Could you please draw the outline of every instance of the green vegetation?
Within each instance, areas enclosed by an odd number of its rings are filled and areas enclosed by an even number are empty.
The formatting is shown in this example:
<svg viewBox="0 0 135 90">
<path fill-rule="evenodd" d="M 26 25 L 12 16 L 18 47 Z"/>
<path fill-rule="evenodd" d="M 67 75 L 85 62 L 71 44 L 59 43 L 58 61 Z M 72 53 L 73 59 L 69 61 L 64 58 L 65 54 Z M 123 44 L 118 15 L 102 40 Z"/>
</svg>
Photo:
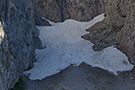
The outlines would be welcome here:
<svg viewBox="0 0 135 90">
<path fill-rule="evenodd" d="M 19 78 L 19 80 L 16 84 L 13 89 L 10 90 L 25 90 L 26 83 L 25 85 L 25 82 L 21 79 L 23 78 Z"/>
</svg>

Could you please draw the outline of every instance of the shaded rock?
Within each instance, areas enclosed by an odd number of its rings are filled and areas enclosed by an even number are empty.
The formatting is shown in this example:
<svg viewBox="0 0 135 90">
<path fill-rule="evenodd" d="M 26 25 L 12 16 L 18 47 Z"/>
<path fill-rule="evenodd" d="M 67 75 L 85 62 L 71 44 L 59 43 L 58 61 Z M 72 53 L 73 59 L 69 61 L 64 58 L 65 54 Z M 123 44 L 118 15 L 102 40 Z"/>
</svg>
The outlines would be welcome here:
<svg viewBox="0 0 135 90">
<path fill-rule="evenodd" d="M 34 7 L 35 15 L 35 19 L 40 17 L 42 16 L 52 21 L 56 22 L 63 21 L 67 19 L 74 19 L 80 21 L 88 21 L 90 20 L 97 15 L 104 12 L 104 8 L 105 4 L 104 0 L 84 0 L 86 1 L 80 0 L 32 0 Z M 37 25 L 40 24 L 41 21 L 39 19 L 36 23 Z"/>
<path fill-rule="evenodd" d="M 59 73 L 55 75 L 50 76 L 42 80 L 40 80 L 30 81 L 28 78 L 24 77 L 24 79 L 26 83 L 26 90 L 134 90 L 135 84 L 135 78 L 131 76 L 134 74 L 130 72 L 124 72 L 119 74 L 121 75 L 117 76 L 116 76 L 109 72 L 102 69 L 96 67 L 92 67 L 84 63 L 80 64 L 82 65 L 76 66 L 71 66 L 65 69 Z"/>
<path fill-rule="evenodd" d="M 106 47 L 107 46 L 114 45 L 114 44 L 128 56 L 130 60 L 130 62 L 134 64 L 135 62 L 135 52 L 134 54 L 135 48 L 135 37 L 134 39 L 135 33 L 135 24 L 134 26 L 135 18 L 134 20 L 135 13 L 134 11 L 135 7 L 135 3 L 134 1 L 124 0 L 109 0 L 107 1 L 106 10 L 106 16 L 105 20 L 99 23 L 98 23 L 94 26 L 88 29 L 88 30 L 90 33 L 84 36 L 83 37 L 88 40 L 90 40 L 95 44 L 94 48 L 95 47 L 98 49 L 96 50 L 100 50 Z M 98 36 L 99 38 L 96 37 Z M 97 48 L 100 47 L 102 48 Z M 97 25 L 97 27 L 95 26 Z"/>
<path fill-rule="evenodd" d="M 31 63 L 35 60 L 35 56 L 34 52 L 35 48 L 40 47 L 41 45 L 40 40 L 38 37 L 38 32 L 35 27 L 35 23 L 33 15 L 32 4 L 30 0 L 25 0 L 27 1 L 21 0 L 1 0 L 0 3 L 1 13 L 0 11 L 3 28 L 2 30 L 1 25 L 0 26 L 0 33 L 4 31 L 4 36 L 0 34 L 0 43 L 0 89 L 3 90 L 7 90 L 11 89 L 18 80 L 19 74 L 25 69 L 26 69 L 33 64 Z"/>
</svg>

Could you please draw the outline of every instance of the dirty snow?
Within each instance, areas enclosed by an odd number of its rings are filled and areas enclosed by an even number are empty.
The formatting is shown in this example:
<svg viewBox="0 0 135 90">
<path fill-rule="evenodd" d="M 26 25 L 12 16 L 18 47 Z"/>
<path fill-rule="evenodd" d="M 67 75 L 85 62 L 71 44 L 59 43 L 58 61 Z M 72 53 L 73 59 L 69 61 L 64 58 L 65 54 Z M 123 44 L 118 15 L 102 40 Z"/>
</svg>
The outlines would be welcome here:
<svg viewBox="0 0 135 90">
<path fill-rule="evenodd" d="M 52 23 L 52 26 L 37 26 L 40 32 L 40 36 L 39 36 L 42 42 L 43 46 L 45 45 L 48 47 L 44 49 L 38 49 L 35 51 L 37 60 L 38 61 L 34 63 L 34 67 L 30 70 L 23 72 L 28 75 L 31 80 L 35 80 L 38 79 L 40 80 L 46 77 L 57 73 L 64 69 L 72 64 L 77 66 L 83 62 L 84 62 L 94 67 L 98 67 L 109 71 L 117 75 L 117 71 L 122 71 L 131 70 L 133 67 L 134 66 L 130 64 L 126 55 L 113 46 L 107 48 L 101 51 L 96 52 L 92 50 L 93 43 L 89 41 L 82 39 L 81 36 L 87 33 L 85 30 L 86 29 L 87 29 L 96 23 L 101 21 L 105 18 L 104 15 L 105 14 L 102 14 L 96 17 L 92 20 L 88 22 L 80 22 L 73 20 L 70 19 L 65 21 L 66 22 L 59 23 L 55 23 L 48 20 L 51 25 Z"/>
</svg>

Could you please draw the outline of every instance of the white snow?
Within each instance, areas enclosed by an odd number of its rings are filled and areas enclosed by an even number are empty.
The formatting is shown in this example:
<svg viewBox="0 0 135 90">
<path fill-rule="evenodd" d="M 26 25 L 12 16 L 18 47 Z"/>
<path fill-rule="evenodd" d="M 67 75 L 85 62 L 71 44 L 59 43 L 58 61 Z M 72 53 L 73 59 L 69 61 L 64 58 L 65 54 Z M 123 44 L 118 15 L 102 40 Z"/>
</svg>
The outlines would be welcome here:
<svg viewBox="0 0 135 90">
<path fill-rule="evenodd" d="M 92 48 L 93 44 L 89 41 L 82 39 L 81 36 L 87 33 L 85 30 L 86 29 L 90 27 L 96 23 L 101 21 L 105 18 L 104 15 L 105 14 L 102 14 L 96 17 L 92 20 L 88 22 L 80 22 L 73 20 L 69 19 L 62 23 L 55 23 L 48 20 L 53 26 L 40 26 L 36 27 L 38 28 L 40 32 L 40 36 L 39 36 L 42 42 L 42 44 L 47 46 L 47 48 L 43 49 L 37 49 L 35 53 L 36 53 L 37 57 L 37 62 L 34 63 L 34 67 L 33 68 L 29 70 L 24 72 L 25 74 L 30 75 L 29 79 L 34 80 L 38 79 L 40 80 L 46 77 L 57 73 L 64 69 L 70 65 L 73 64 L 77 66 L 83 62 L 84 62 L 94 67 L 99 67 L 103 69 L 107 70 L 114 73 L 116 75 L 117 75 L 117 71 L 122 71 L 131 70 L 133 67 L 134 66 L 130 64 L 126 55 L 113 46 L 107 48 L 101 51 L 95 52 Z"/>
</svg>

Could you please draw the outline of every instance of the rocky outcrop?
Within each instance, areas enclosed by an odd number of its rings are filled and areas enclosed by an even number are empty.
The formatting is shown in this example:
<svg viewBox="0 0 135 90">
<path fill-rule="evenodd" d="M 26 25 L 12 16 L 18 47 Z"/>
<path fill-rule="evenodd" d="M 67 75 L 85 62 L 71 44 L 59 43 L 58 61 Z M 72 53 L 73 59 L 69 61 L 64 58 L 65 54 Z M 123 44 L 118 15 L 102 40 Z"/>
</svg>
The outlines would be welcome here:
<svg viewBox="0 0 135 90">
<path fill-rule="evenodd" d="M 131 62 L 131 63 L 135 64 L 135 27 L 135 9 L 135 1 L 133 0 L 32 0 L 33 4 L 32 4 L 30 0 L 0 0 L 0 20 L 2 21 L 3 29 L 1 25 L 0 26 L 0 90 L 7 90 L 13 87 L 14 85 L 17 81 L 20 73 L 24 70 L 31 66 L 33 61 L 35 60 L 34 55 L 35 57 L 34 52 L 35 48 L 38 48 L 42 46 L 38 37 L 38 32 L 35 27 L 35 21 L 37 25 L 50 25 L 45 21 L 41 19 L 41 16 L 56 22 L 63 21 L 67 19 L 75 19 L 81 21 L 87 21 L 91 19 L 100 13 L 104 12 L 105 3 L 106 5 L 106 10 L 105 8 L 106 17 L 104 21 L 98 23 L 92 27 L 87 30 L 87 31 L 91 32 L 88 34 L 83 36 L 84 39 L 90 40 L 95 44 L 93 48 L 96 50 L 100 50 L 106 47 L 113 45 L 115 45 L 125 53 L 129 58 Z M 33 13 L 32 7 L 34 7 L 34 11 Z"/>
<path fill-rule="evenodd" d="M 103 0 L 98 1 L 96 0 L 89 1 L 89 0 L 84 1 L 80 0 L 76 0 L 72 1 L 68 0 L 60 0 L 62 1 L 56 0 L 33 0 L 34 5 L 32 6 L 31 0 L 0 0 L 0 20 L 2 21 L 3 29 L 1 25 L 0 28 L 0 89 L 2 90 L 6 90 L 11 89 L 18 80 L 19 76 L 20 73 L 24 70 L 31 66 L 33 61 L 35 60 L 34 55 L 35 57 L 34 52 L 35 48 L 41 48 L 41 44 L 39 39 L 38 36 L 38 32 L 35 27 L 35 20 L 37 24 L 38 25 L 42 25 L 42 23 L 49 26 L 48 22 L 47 22 L 43 20 L 42 22 L 41 16 L 47 18 L 56 22 L 63 21 L 66 19 L 70 18 L 82 21 L 87 21 L 94 17 L 96 15 L 103 12 L 104 10 L 105 9 L 101 6 L 104 4 Z M 34 6 L 34 13 L 32 8 Z"/>
<path fill-rule="evenodd" d="M 1 23 L 0 24 L 0 89 L 3 90 L 8 90 L 8 88 L 12 87 L 15 83 L 15 81 L 16 83 L 18 78 L 17 71 L 14 59 L 12 53 L 12 49 L 8 40 L 9 40 L 9 39 L 5 33 L 4 35 L 3 29 Z"/>
<path fill-rule="evenodd" d="M 94 17 L 100 13 L 103 13 L 104 12 L 104 8 L 105 4 L 104 0 L 32 0 L 33 4 L 34 4 L 36 24 L 39 25 L 45 25 L 48 23 L 43 23 L 43 20 L 41 18 L 42 15 L 44 17 L 55 22 L 58 22 L 63 21 L 67 19 L 73 19 L 81 21 L 88 21 L 92 19 Z"/>
<path fill-rule="evenodd" d="M 7 90 L 13 87 L 16 82 L 17 82 L 19 73 L 21 73 L 23 70 L 28 68 L 32 63 L 34 59 L 34 51 L 37 46 L 40 46 L 40 41 L 38 37 L 38 33 L 35 27 L 35 25 L 33 15 L 32 4 L 30 0 L 0 0 L 0 4 L 1 12 L 0 12 L 3 28 L 2 30 L 2 26 L 0 26 L 0 90 Z M 3 34 L 3 29 L 4 29 L 4 33 Z"/>
<path fill-rule="evenodd" d="M 95 44 L 93 48 L 96 50 L 100 50 L 111 45 L 115 45 L 114 44 L 121 50 L 129 57 L 131 63 L 135 64 L 135 30 L 135 23 L 134 25 L 135 19 L 135 10 L 134 12 L 135 6 L 135 1 L 133 0 L 109 0 L 107 1 L 106 10 L 106 16 L 105 20 L 99 23 L 98 23 L 92 27 L 87 30 L 87 31 L 91 32 L 90 33 L 82 37 L 88 40 L 90 40 Z"/>
</svg>

